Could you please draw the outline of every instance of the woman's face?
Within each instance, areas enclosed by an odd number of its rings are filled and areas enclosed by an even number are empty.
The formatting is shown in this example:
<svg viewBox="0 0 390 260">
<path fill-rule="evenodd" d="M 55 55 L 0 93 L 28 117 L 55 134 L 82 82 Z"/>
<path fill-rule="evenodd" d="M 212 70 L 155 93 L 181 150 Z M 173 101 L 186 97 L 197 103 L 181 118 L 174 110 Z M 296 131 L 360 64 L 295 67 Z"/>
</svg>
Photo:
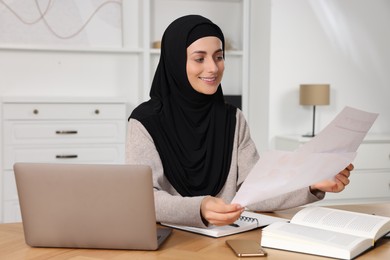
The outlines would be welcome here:
<svg viewBox="0 0 390 260">
<path fill-rule="evenodd" d="M 221 82 L 224 70 L 224 60 L 221 40 L 217 37 L 213 36 L 207 36 L 199 39 L 193 42 L 187 49 L 187 57 L 186 70 L 188 79 L 191 85 L 197 92 L 209 95 L 214 94 L 217 90 L 218 87 Z"/>
</svg>

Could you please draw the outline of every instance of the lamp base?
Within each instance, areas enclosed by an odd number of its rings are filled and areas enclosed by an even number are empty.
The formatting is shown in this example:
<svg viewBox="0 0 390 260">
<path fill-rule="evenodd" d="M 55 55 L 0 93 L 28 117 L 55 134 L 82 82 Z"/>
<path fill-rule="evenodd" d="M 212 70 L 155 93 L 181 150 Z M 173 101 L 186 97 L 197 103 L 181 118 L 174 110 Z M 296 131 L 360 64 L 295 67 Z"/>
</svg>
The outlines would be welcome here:
<svg viewBox="0 0 390 260">
<path fill-rule="evenodd" d="M 317 106 L 313 105 L 313 117 L 312 128 L 312 132 L 311 134 L 301 135 L 304 137 L 314 137 L 315 135 L 315 117 L 316 107 Z"/>
</svg>

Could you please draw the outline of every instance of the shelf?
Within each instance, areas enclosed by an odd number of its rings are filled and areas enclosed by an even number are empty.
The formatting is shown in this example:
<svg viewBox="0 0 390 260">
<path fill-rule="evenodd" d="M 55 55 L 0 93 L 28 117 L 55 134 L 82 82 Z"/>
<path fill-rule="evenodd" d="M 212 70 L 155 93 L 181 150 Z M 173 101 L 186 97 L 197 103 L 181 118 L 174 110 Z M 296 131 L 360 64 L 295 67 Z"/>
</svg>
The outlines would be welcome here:
<svg viewBox="0 0 390 260">
<path fill-rule="evenodd" d="M 0 45 L 0 50 L 19 51 L 26 51 L 49 52 L 77 52 L 100 53 L 116 53 L 139 54 L 143 52 L 143 48 L 119 48 L 121 47 L 116 48 L 112 47 L 108 48 L 102 48 L 104 47 L 99 48 L 93 47 L 90 48 L 86 47 L 68 47 L 64 46 L 60 47 L 46 46 L 12 46 Z"/>
<path fill-rule="evenodd" d="M 103 104 L 116 103 L 125 103 L 126 101 L 125 97 L 113 96 L 83 96 L 41 96 L 43 95 L 35 96 L 30 95 L 28 96 L 23 96 L 19 95 L 15 96 L 11 96 L 2 96 L 1 99 L 2 103 L 13 103 L 18 104 L 22 103 L 26 104 L 37 103 L 46 103 L 44 104 L 51 103 L 99 103 Z"/>
</svg>

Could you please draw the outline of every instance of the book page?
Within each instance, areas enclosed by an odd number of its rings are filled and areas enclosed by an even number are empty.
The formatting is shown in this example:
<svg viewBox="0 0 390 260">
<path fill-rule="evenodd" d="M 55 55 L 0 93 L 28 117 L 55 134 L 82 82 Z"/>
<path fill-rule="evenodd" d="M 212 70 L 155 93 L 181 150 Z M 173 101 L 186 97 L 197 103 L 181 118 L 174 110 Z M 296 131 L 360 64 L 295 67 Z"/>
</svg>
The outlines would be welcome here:
<svg viewBox="0 0 390 260">
<path fill-rule="evenodd" d="M 273 232 L 270 234 L 265 234 L 268 236 L 284 236 L 286 240 L 295 240 L 293 239 L 306 240 L 311 241 L 311 243 L 316 243 L 316 242 L 332 244 L 333 246 L 343 248 L 350 248 L 356 245 L 356 241 L 360 241 L 363 239 L 357 236 L 326 230 L 310 227 L 295 224 L 291 223 L 278 223 L 277 225 L 274 224 L 264 229 L 263 228 L 263 232 Z"/>
<path fill-rule="evenodd" d="M 326 230 L 289 223 L 275 223 L 263 229 L 261 240 L 261 246 L 281 249 L 305 253 L 325 256 L 342 259 L 350 259 L 360 254 L 372 246 L 371 240 L 367 238 Z"/>
<path fill-rule="evenodd" d="M 307 207 L 300 211 L 291 219 L 291 223 L 314 227 L 346 233 L 369 238 L 376 240 L 390 230 L 390 218 L 379 216 L 334 209 L 319 207 Z"/>
</svg>

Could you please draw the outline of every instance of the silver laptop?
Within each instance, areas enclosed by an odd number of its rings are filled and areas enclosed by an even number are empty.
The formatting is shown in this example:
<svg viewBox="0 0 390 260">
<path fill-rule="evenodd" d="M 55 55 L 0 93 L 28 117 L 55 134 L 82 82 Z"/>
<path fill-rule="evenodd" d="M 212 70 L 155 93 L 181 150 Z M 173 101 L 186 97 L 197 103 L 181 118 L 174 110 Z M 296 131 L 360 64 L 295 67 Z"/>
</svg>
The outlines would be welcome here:
<svg viewBox="0 0 390 260">
<path fill-rule="evenodd" d="M 170 229 L 156 227 L 156 221 L 151 168 L 147 166 L 125 165 L 108 165 L 40 163 L 15 163 L 14 168 L 26 243 L 34 247 L 57 247 L 82 248 L 156 250 L 159 246 L 171 233 Z"/>
</svg>

